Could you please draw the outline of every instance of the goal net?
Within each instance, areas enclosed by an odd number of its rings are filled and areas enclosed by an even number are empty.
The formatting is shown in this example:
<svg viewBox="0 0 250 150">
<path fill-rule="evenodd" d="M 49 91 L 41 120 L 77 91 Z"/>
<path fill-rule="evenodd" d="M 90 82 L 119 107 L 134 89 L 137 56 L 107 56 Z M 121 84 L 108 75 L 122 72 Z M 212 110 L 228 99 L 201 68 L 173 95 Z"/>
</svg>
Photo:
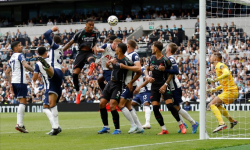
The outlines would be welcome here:
<svg viewBox="0 0 250 150">
<path fill-rule="evenodd" d="M 231 123 L 221 108 L 219 110 L 223 120 L 227 126 L 227 128 L 218 132 L 212 133 L 218 127 L 219 123 L 216 117 L 209 107 L 206 108 L 206 131 L 209 138 L 214 139 L 214 138 L 221 139 L 237 139 L 244 138 L 242 139 L 250 138 L 250 116 L 249 112 L 250 108 L 250 37 L 250 0 L 207 0 L 206 3 L 206 59 L 207 63 L 206 78 L 216 78 L 215 68 L 211 59 L 211 55 L 215 52 L 221 53 L 223 58 L 222 61 L 229 69 L 238 88 L 239 94 L 238 98 L 235 101 L 228 105 L 223 104 L 222 106 L 226 109 L 232 118 L 238 122 L 231 130 Z M 207 104 L 224 91 L 220 90 L 212 94 L 207 94 L 206 104 Z M 207 84 L 207 89 L 216 87 L 220 85 L 218 81 L 213 84 Z"/>
</svg>

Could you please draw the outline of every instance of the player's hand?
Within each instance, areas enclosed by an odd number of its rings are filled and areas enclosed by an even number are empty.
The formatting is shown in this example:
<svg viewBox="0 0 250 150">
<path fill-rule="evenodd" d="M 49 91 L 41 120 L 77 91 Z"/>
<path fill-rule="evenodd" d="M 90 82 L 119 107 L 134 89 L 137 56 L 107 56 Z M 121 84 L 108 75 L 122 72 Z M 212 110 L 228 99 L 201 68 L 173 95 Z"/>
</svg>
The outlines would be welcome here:
<svg viewBox="0 0 250 150">
<path fill-rule="evenodd" d="M 59 28 L 56 26 L 54 26 L 50 29 L 54 32 L 57 31 Z"/>
<path fill-rule="evenodd" d="M 113 64 L 116 64 L 117 63 L 117 59 L 115 58 L 114 58 L 109 61 Z"/>
<path fill-rule="evenodd" d="M 148 77 L 147 80 L 149 80 L 150 83 L 152 83 L 156 80 L 154 78 L 150 77 Z"/>
<path fill-rule="evenodd" d="M 133 90 L 133 85 L 130 81 L 127 85 L 128 88 L 131 93 Z"/>
<path fill-rule="evenodd" d="M 138 94 L 140 90 L 140 88 L 138 87 L 134 90 L 133 94 Z"/>
<path fill-rule="evenodd" d="M 207 89 L 206 92 L 208 93 L 212 93 L 216 91 L 215 89 L 211 88 L 212 89 Z"/>
<path fill-rule="evenodd" d="M 165 67 L 161 65 L 160 65 L 158 69 L 161 71 L 165 71 Z"/>
<path fill-rule="evenodd" d="M 150 66 L 150 71 L 153 71 L 154 70 L 154 66 Z"/>
<path fill-rule="evenodd" d="M 215 80 L 211 78 L 208 78 L 206 79 L 207 83 L 211 83 L 215 82 Z"/>
<path fill-rule="evenodd" d="M 102 53 L 106 50 L 99 48 L 97 48 L 97 52 L 100 52 Z"/>
<path fill-rule="evenodd" d="M 167 87 L 168 86 L 164 84 L 159 90 L 159 93 L 164 94 L 166 91 Z"/>
</svg>

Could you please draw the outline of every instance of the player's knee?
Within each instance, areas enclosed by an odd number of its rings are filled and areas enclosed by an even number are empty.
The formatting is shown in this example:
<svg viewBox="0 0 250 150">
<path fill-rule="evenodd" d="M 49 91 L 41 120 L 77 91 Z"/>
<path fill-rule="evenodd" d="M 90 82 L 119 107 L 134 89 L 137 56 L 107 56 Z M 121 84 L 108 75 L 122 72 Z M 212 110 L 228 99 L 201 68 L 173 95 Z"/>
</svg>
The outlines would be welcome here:
<svg viewBox="0 0 250 150">
<path fill-rule="evenodd" d="M 110 109 L 111 111 L 116 110 L 116 106 L 118 106 L 114 103 L 110 103 Z"/>
<path fill-rule="evenodd" d="M 151 105 L 147 102 L 146 102 L 142 105 L 146 106 L 150 106 Z"/>
<path fill-rule="evenodd" d="M 76 74 L 78 78 L 78 75 L 80 72 L 81 71 L 80 68 L 77 68 L 73 69 L 73 77 L 75 73 Z"/>
<path fill-rule="evenodd" d="M 101 109 L 106 107 L 107 102 L 105 101 L 107 100 L 101 99 L 100 104 L 99 102 L 99 106 Z"/>
<path fill-rule="evenodd" d="M 126 106 L 124 104 L 120 104 L 119 102 L 118 107 L 120 109 L 124 107 Z"/>
<path fill-rule="evenodd" d="M 136 106 L 138 106 L 138 104 L 134 102 L 132 102 L 131 105 L 135 107 Z"/>
<path fill-rule="evenodd" d="M 181 109 L 180 106 L 175 105 L 174 108 L 178 111 Z"/>
</svg>

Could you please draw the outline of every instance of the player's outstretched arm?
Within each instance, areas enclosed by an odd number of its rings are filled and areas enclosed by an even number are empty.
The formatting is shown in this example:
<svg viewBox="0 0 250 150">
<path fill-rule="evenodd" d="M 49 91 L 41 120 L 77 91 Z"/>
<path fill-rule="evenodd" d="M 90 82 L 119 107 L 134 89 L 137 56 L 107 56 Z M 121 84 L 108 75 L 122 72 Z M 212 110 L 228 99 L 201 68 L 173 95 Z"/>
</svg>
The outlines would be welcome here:
<svg viewBox="0 0 250 150">
<path fill-rule="evenodd" d="M 46 39 L 50 45 L 52 50 L 56 50 L 55 49 L 59 48 L 59 45 L 53 42 L 53 41 L 50 35 L 52 34 L 50 33 L 57 31 L 58 29 L 58 27 L 56 26 L 54 26 L 49 30 L 44 33 L 45 40 Z"/>
<path fill-rule="evenodd" d="M 37 65 L 36 63 L 35 68 L 32 80 L 33 81 L 32 84 L 33 88 L 35 85 L 34 84 L 38 78 L 38 75 L 40 71 L 38 64 Z"/>
<path fill-rule="evenodd" d="M 63 52 L 64 51 L 71 47 L 74 42 L 73 38 L 71 41 L 70 39 L 70 43 L 69 41 L 63 48 Z"/>
<path fill-rule="evenodd" d="M 125 69 L 135 72 L 140 72 L 141 70 L 141 65 L 139 61 L 138 61 L 134 63 L 134 66 L 128 66 L 124 64 L 120 63 L 120 67 L 121 69 Z"/>
<path fill-rule="evenodd" d="M 134 90 L 134 94 L 138 94 L 141 88 L 145 86 L 149 83 L 149 80 L 146 79 L 142 84 L 143 85 L 141 85 Z"/>
<path fill-rule="evenodd" d="M 159 66 L 159 70 L 164 71 L 167 73 L 174 74 L 179 74 L 179 70 L 177 66 L 172 66 L 172 68 L 170 69 L 165 69 L 165 67 L 163 66 Z"/>
</svg>

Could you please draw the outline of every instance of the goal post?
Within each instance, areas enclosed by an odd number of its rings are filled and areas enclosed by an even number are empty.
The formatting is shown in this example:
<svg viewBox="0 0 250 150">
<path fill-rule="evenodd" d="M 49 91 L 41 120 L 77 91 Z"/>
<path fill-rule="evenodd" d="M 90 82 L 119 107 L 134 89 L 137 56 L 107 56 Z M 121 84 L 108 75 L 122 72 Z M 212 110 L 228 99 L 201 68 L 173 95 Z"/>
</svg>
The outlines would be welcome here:
<svg viewBox="0 0 250 150">
<path fill-rule="evenodd" d="M 207 111 L 206 103 L 208 103 L 206 90 L 207 86 L 206 79 L 208 72 L 207 70 L 211 69 L 214 74 L 210 76 L 215 76 L 214 65 L 207 66 L 207 61 L 212 52 L 207 54 L 208 49 L 220 52 L 223 56 L 224 62 L 229 68 L 239 89 L 240 93 L 242 93 L 242 89 L 245 85 L 248 89 L 248 93 L 250 93 L 250 0 L 199 0 L 199 46 L 200 52 L 199 56 L 200 64 L 200 105 L 199 113 L 200 127 L 199 139 L 250 139 L 250 117 L 249 113 L 250 107 L 250 95 L 243 94 L 243 97 L 239 97 L 236 101 L 228 105 L 223 104 L 223 107 L 228 111 L 232 118 L 238 121 L 238 124 L 232 129 L 230 129 L 230 121 L 222 115 L 223 120 L 227 125 L 227 129 L 220 131 L 216 133 L 212 133 L 215 128 L 218 127 L 218 122 L 212 111 Z M 214 32 L 210 32 L 211 28 L 215 28 L 216 37 L 212 37 Z M 249 61 L 249 66 L 248 71 L 245 71 L 246 67 Z M 228 28 L 224 28 L 224 24 L 228 24 Z M 215 85 L 209 85 L 209 86 L 214 88 Z M 219 92 L 213 95 L 218 96 Z M 209 31 L 207 31 L 207 27 L 210 27 Z M 219 26 L 222 29 L 217 30 Z M 210 97 L 210 101 L 214 98 Z M 212 48 L 208 47 L 209 44 Z M 242 80 L 242 83 L 238 80 Z M 219 84 L 216 83 L 217 87 Z M 214 27 L 211 25 L 214 24 Z"/>
<path fill-rule="evenodd" d="M 200 127 L 199 138 L 201 139 L 205 139 L 209 138 L 206 135 L 206 100 L 205 102 L 206 96 L 206 60 L 206 36 L 205 38 L 206 30 L 206 0 L 199 0 L 199 25 L 200 31 L 199 35 L 200 37 L 199 41 L 200 53 L 199 57 L 200 61 L 200 100 L 201 98 L 200 105 L 200 110 L 199 115 Z"/>
</svg>

